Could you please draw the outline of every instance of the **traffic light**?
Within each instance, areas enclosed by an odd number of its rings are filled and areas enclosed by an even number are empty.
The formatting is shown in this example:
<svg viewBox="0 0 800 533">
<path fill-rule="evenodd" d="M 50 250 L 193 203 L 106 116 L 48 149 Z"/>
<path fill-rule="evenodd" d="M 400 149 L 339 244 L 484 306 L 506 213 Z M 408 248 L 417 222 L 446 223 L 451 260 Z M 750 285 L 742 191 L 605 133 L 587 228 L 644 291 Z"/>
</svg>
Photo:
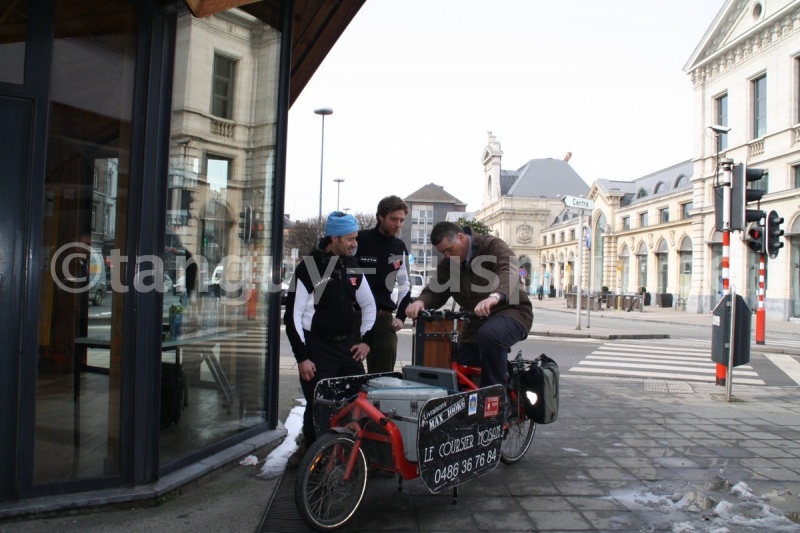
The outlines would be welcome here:
<svg viewBox="0 0 800 533">
<path fill-rule="evenodd" d="M 251 239 L 252 242 L 256 242 L 263 237 L 263 231 L 264 225 L 262 221 L 258 220 L 254 220 L 252 224 Z"/>
<path fill-rule="evenodd" d="M 191 190 L 181 189 L 181 204 L 180 208 L 182 212 L 185 211 L 186 213 L 186 219 L 187 221 L 183 224 L 188 224 L 188 219 L 189 220 L 192 219 L 191 208 L 194 199 L 193 194 Z"/>
<path fill-rule="evenodd" d="M 780 249 L 784 246 L 784 243 L 780 240 L 784 233 L 780 226 L 784 221 L 783 217 L 780 217 L 775 210 L 771 210 L 767 216 L 766 221 L 766 250 L 770 258 L 776 258 Z"/>
<path fill-rule="evenodd" d="M 761 254 L 765 252 L 766 246 L 766 233 L 765 228 L 761 220 L 751 223 L 747 231 L 748 235 L 747 244 L 750 250 L 757 254 Z"/>
<path fill-rule="evenodd" d="M 250 242 L 252 237 L 253 211 L 252 206 L 246 206 L 243 211 L 240 212 L 240 216 L 242 220 L 239 224 L 239 227 L 243 229 L 239 234 L 239 236 L 243 241 L 246 244 Z"/>
<path fill-rule="evenodd" d="M 730 208 L 731 218 L 731 231 L 744 231 L 748 223 L 759 221 L 765 216 L 765 212 L 759 209 L 752 209 L 748 204 L 760 201 L 765 191 L 748 187 L 748 184 L 759 180 L 764 176 L 765 170 L 760 168 L 748 168 L 740 164 L 733 167 L 731 189 L 731 204 Z"/>
</svg>

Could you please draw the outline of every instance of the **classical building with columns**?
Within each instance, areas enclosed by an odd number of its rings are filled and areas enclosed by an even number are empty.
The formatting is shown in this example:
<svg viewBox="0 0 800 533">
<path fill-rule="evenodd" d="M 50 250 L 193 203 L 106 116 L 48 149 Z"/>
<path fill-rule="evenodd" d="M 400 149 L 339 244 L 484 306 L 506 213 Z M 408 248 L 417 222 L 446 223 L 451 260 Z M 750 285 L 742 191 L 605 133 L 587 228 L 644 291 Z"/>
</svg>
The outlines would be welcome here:
<svg viewBox="0 0 800 533">
<path fill-rule="evenodd" d="M 540 244 L 539 237 L 551 224 L 564 208 L 563 195 L 585 196 L 590 188 L 569 164 L 570 153 L 563 160 L 553 159 L 532 159 L 517 170 L 501 169 L 502 152 L 500 144 L 494 135 L 489 131 L 487 145 L 483 153 L 484 187 L 482 208 L 475 214 L 475 218 L 483 222 L 492 229 L 494 234 L 506 241 L 518 256 L 522 277 L 532 291 L 539 283 L 539 264 Z"/>
<path fill-rule="evenodd" d="M 797 198 L 800 182 L 800 2 L 772 2 L 758 1 L 727 1 L 684 67 L 694 87 L 694 153 L 692 237 L 694 246 L 692 284 L 688 307 L 695 312 L 708 312 L 713 307 L 717 293 L 717 281 L 722 274 L 722 235 L 715 226 L 714 207 L 714 192 L 717 181 L 717 140 L 708 126 L 721 125 L 731 129 L 719 139 L 719 158 L 765 170 L 765 176 L 753 185 L 765 191 L 760 208 L 768 213 L 774 210 L 784 218 L 785 244 L 776 257 L 767 259 L 764 304 L 768 318 L 785 320 L 800 317 L 800 203 Z M 754 305 L 757 299 L 759 267 L 757 255 L 750 252 L 740 233 L 733 233 L 730 247 L 730 283 Z"/>
<path fill-rule="evenodd" d="M 607 291 L 623 294 L 642 292 L 671 295 L 683 304 L 689 296 L 691 287 L 692 252 L 691 229 L 692 189 L 690 178 L 693 170 L 692 161 L 686 161 L 630 182 L 599 180 L 592 184 L 587 196 L 593 203 L 593 211 L 585 219 L 582 233 L 579 219 L 563 210 L 539 237 L 540 251 L 538 264 L 542 279 L 549 279 L 558 294 L 577 285 L 576 270 L 580 264 L 582 290 Z M 577 259 L 582 252 L 582 261 Z"/>
<path fill-rule="evenodd" d="M 606 286 L 610 292 L 633 293 L 645 288 L 651 295 L 666 296 L 652 301 L 697 313 L 710 313 L 723 295 L 723 237 L 716 225 L 714 199 L 725 173 L 718 172 L 718 162 L 726 159 L 765 171 L 762 178 L 748 185 L 765 191 L 759 206 L 766 214 L 774 210 L 783 220 L 783 246 L 775 258 L 766 258 L 763 294 L 759 297 L 759 257 L 747 247 L 747 231 L 731 233 L 729 281 L 753 308 L 763 304 L 769 320 L 800 319 L 800 116 L 800 2 L 726 1 L 684 68 L 693 87 L 695 117 L 691 133 L 695 139 L 692 158 L 629 182 L 597 179 L 585 194 L 595 205 L 587 219 L 588 235 L 580 235 L 579 219 L 561 210 L 557 194 L 582 196 L 581 191 L 571 192 L 564 186 L 543 198 L 505 198 L 499 144 L 491 135 L 484 153 L 485 182 L 484 206 L 476 216 L 509 241 L 519 255 L 532 254 L 531 263 L 540 280 L 557 292 L 574 285 L 579 246 L 583 247 L 581 288 L 598 291 Z M 533 242 L 525 246 L 515 238 L 514 218 L 521 212 L 540 222 L 533 227 Z M 719 136 L 710 128 L 715 125 L 729 130 Z"/>
</svg>

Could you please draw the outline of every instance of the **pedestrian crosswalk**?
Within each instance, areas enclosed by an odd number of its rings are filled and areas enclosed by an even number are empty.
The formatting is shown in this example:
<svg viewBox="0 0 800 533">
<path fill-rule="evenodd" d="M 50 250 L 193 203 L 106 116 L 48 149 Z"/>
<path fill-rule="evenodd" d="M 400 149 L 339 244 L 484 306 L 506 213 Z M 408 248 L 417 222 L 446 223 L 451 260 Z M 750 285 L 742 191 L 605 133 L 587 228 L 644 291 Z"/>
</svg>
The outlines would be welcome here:
<svg viewBox="0 0 800 533">
<path fill-rule="evenodd" d="M 766 349 L 770 348 L 774 349 L 783 348 L 789 348 L 800 349 L 800 340 L 785 340 L 766 338 L 763 345 L 759 345 L 759 349 Z"/>
<path fill-rule="evenodd" d="M 710 348 L 700 348 L 672 347 L 668 345 L 611 343 L 601 345 L 569 371 L 587 375 L 619 376 L 658 379 L 669 379 L 715 383 L 715 364 L 710 357 Z M 737 366 L 733 373 L 733 383 L 756 385 L 766 384 L 749 365 Z"/>
</svg>

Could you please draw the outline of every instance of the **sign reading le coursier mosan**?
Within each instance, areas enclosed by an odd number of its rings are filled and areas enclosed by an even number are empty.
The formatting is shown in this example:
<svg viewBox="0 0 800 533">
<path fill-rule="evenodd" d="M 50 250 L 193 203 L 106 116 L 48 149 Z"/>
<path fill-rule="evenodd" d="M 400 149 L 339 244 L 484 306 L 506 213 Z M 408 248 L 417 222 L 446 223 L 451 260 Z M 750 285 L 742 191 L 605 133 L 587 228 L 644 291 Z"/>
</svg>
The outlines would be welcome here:
<svg viewBox="0 0 800 533">
<path fill-rule="evenodd" d="M 562 199 L 566 207 L 574 210 L 591 211 L 594 209 L 594 200 L 578 197 L 570 196 L 566 196 Z"/>
</svg>

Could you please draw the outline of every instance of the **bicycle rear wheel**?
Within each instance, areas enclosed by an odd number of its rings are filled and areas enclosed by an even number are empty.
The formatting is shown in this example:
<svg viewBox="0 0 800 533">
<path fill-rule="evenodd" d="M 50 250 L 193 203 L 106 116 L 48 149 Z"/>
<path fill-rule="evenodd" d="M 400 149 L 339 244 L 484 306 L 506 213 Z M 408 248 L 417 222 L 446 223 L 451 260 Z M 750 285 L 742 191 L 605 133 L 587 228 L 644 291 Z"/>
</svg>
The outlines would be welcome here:
<svg viewBox="0 0 800 533">
<path fill-rule="evenodd" d="M 501 444 L 501 451 L 500 460 L 505 464 L 513 464 L 521 460 L 529 448 L 534 437 L 536 424 L 526 416 L 522 400 L 524 392 L 518 375 L 513 375 L 511 382 L 513 393 L 509 395 L 509 401 L 512 402 L 505 436 Z"/>
<path fill-rule="evenodd" d="M 353 470 L 349 479 L 344 479 L 347 462 L 354 450 L 355 440 L 349 435 L 330 433 L 319 438 L 307 451 L 298 469 L 295 491 L 295 500 L 298 511 L 309 526 L 318 531 L 331 531 L 342 527 L 353 517 L 363 498 L 367 483 L 367 459 L 362 449 L 358 449 Z"/>
</svg>

